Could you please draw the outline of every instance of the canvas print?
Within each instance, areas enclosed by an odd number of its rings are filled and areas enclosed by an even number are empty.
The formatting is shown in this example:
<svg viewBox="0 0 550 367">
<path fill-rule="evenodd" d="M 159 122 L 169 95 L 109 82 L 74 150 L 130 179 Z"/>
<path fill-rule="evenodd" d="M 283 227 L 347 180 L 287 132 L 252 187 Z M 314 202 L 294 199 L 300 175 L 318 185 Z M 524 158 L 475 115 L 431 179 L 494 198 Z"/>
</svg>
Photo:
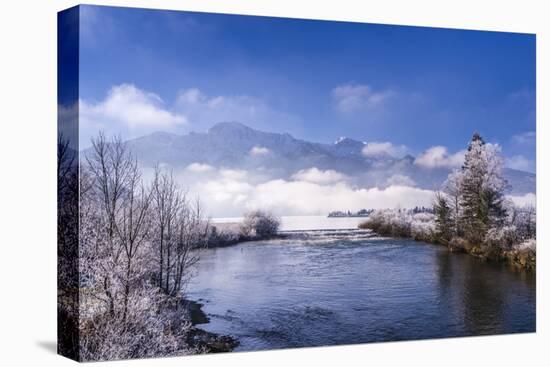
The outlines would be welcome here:
<svg viewBox="0 0 550 367">
<path fill-rule="evenodd" d="M 85 5 L 58 13 L 58 353 L 80 361 L 95 361 L 487 335 L 536 332 L 536 134 L 535 35 L 513 33 L 111 7 Z"/>
</svg>

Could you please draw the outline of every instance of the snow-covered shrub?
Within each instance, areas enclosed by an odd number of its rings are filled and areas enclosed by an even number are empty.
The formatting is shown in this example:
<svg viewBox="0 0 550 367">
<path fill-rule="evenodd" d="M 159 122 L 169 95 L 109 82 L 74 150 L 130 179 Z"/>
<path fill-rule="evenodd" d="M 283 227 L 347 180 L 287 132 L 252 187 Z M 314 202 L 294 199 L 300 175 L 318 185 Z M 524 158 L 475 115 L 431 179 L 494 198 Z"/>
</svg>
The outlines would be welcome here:
<svg viewBox="0 0 550 367">
<path fill-rule="evenodd" d="M 426 241 L 430 242 L 434 240 L 435 232 L 436 228 L 435 219 L 435 215 L 430 213 L 420 213 L 412 215 L 412 218 L 410 230 L 412 238 L 416 240 L 422 241 Z"/>
<path fill-rule="evenodd" d="M 86 297 L 81 307 L 80 324 L 81 335 L 80 339 L 80 356 L 83 361 L 90 361 L 168 356 L 197 353 L 186 343 L 186 335 L 192 327 L 184 311 L 178 308 L 177 300 L 162 293 L 159 288 L 152 284 L 141 288 L 139 292 L 132 295 L 128 311 L 125 318 L 120 314 L 111 314 L 104 309 L 96 302 L 94 307 L 92 299 Z"/>
<path fill-rule="evenodd" d="M 366 221 L 360 224 L 360 228 L 370 229 L 379 234 L 384 235 L 398 237 L 410 237 L 416 240 L 432 241 L 435 228 L 434 214 L 425 212 L 413 214 L 411 210 L 388 209 L 383 210 L 378 210 L 374 212 L 368 217 Z"/>
<path fill-rule="evenodd" d="M 241 235 L 238 228 L 235 229 L 231 228 L 224 228 L 220 226 L 220 228 L 216 225 L 212 225 L 210 229 L 208 240 L 208 247 L 217 247 L 230 245 L 239 242 L 241 238 Z"/>
<path fill-rule="evenodd" d="M 532 251 L 536 252 L 536 239 L 531 238 L 520 243 L 515 245 L 514 248 L 515 249 L 519 251 Z"/>
<path fill-rule="evenodd" d="M 280 219 L 271 213 L 269 212 L 259 210 L 255 210 L 246 214 L 240 228 L 241 234 L 245 237 L 252 237 L 267 238 L 276 234 L 280 226 Z"/>
<path fill-rule="evenodd" d="M 516 226 L 510 225 L 512 226 L 505 226 L 498 228 L 492 228 L 488 230 L 484 240 L 484 244 L 491 247 L 497 247 L 503 249 L 510 249 L 519 242 L 518 232 Z"/>
<path fill-rule="evenodd" d="M 387 210 L 377 210 L 370 215 L 365 222 L 360 225 L 361 228 L 371 229 L 379 234 L 400 237 L 410 237 L 410 215 L 408 216 L 403 212 L 396 210 L 385 209 Z"/>
</svg>

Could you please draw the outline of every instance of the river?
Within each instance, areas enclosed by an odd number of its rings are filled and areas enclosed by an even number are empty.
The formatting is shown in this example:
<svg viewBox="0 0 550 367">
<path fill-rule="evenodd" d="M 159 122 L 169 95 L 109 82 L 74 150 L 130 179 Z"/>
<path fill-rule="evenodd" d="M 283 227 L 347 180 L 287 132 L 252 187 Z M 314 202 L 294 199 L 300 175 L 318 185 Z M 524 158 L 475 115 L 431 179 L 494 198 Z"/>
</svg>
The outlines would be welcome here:
<svg viewBox="0 0 550 367">
<path fill-rule="evenodd" d="M 488 263 L 468 255 L 452 253 L 441 246 L 407 240 L 377 237 L 368 231 L 340 229 L 325 231 L 316 229 L 293 233 L 291 239 L 248 242 L 225 248 L 208 249 L 202 252 L 196 275 L 187 288 L 188 297 L 204 304 L 203 310 L 208 314 L 211 323 L 200 325 L 204 330 L 237 337 L 241 344 L 236 350 L 246 351 L 294 347 L 319 346 L 417 339 L 529 332 L 535 331 L 535 278 L 533 274 L 512 270 L 504 265 Z"/>
</svg>

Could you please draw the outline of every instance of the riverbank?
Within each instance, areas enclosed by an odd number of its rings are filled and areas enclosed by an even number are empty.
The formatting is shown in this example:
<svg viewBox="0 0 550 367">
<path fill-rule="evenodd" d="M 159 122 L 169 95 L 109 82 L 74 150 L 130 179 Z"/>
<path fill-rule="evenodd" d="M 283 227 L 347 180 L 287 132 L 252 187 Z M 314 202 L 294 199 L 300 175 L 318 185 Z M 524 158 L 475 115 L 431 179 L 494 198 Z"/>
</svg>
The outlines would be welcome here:
<svg viewBox="0 0 550 367">
<path fill-rule="evenodd" d="M 504 249 L 496 245 L 491 246 L 486 244 L 478 245 L 472 244 L 466 240 L 461 238 L 452 239 L 447 246 L 451 252 L 462 252 L 486 260 L 498 262 L 506 262 L 513 266 L 530 271 L 536 271 L 536 251 L 533 247 L 527 246 Z"/>
<path fill-rule="evenodd" d="M 484 260 L 496 262 L 505 262 L 515 267 L 529 271 L 536 271 L 536 246 L 534 238 L 519 245 L 503 247 L 498 244 L 473 244 L 462 238 L 454 238 L 447 243 L 440 242 L 434 234 L 434 230 L 432 225 L 429 220 L 419 221 L 402 225 L 397 225 L 394 223 L 380 223 L 376 221 L 366 221 L 357 226 L 362 229 L 369 229 L 381 236 L 386 236 L 398 238 L 407 238 L 428 243 L 445 246 L 452 252 L 458 252 L 465 253 Z"/>
<path fill-rule="evenodd" d="M 208 240 L 208 248 L 218 248 L 231 246 L 239 244 L 239 243 L 255 241 L 277 239 L 282 239 L 286 237 L 284 234 L 277 233 L 268 235 L 247 235 L 242 233 L 241 228 L 241 223 L 216 223 L 212 225 L 212 231 Z"/>
<path fill-rule="evenodd" d="M 209 323 L 210 319 L 202 309 L 203 304 L 195 301 L 184 299 L 182 303 L 189 315 L 189 318 L 193 326 L 187 335 L 187 344 L 203 353 L 217 353 L 230 352 L 239 345 L 239 341 L 233 337 L 226 335 L 221 335 L 203 330 L 197 327 L 197 325 Z"/>
</svg>

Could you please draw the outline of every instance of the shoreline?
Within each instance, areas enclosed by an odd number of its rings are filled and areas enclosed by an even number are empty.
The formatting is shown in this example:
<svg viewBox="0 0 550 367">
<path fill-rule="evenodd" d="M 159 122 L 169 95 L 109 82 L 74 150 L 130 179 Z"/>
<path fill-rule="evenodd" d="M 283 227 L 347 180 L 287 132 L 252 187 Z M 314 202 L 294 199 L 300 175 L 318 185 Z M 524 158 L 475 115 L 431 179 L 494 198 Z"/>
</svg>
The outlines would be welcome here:
<svg viewBox="0 0 550 367">
<path fill-rule="evenodd" d="M 444 244 L 439 242 L 431 241 L 425 238 L 416 238 L 409 236 L 396 236 L 389 233 L 380 232 L 370 229 L 371 231 L 379 236 L 394 238 L 403 238 L 412 240 L 416 242 L 423 242 L 434 245 L 443 246 L 447 248 L 450 252 L 467 254 L 483 260 L 499 263 L 505 263 L 525 271 L 531 272 L 536 272 L 536 252 L 529 250 L 520 250 L 514 249 L 506 250 L 498 248 L 491 248 L 487 246 L 478 245 L 474 245 L 463 239 L 452 240 L 449 244 Z"/>
<path fill-rule="evenodd" d="M 197 325 L 209 323 L 210 319 L 206 313 L 202 310 L 203 304 L 199 302 L 188 299 L 183 299 L 182 302 L 189 315 L 192 327 L 186 338 L 187 343 L 192 347 L 197 348 L 203 353 L 221 353 L 233 351 L 240 343 L 237 338 L 227 335 L 222 335 L 204 330 L 197 327 Z"/>
</svg>

